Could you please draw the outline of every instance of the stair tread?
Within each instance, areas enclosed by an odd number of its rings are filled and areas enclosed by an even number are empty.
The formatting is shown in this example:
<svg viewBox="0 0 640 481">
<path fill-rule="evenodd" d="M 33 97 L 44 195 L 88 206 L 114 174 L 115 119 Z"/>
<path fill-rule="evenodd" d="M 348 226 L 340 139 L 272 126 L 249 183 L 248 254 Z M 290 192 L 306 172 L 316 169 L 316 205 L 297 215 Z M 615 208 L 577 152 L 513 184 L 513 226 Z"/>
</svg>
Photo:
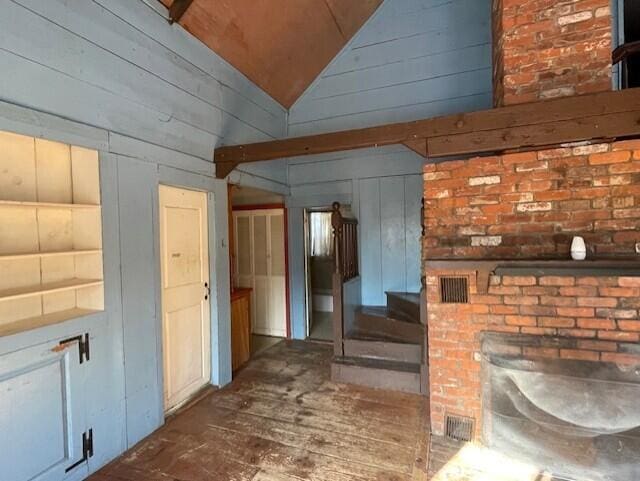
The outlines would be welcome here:
<svg viewBox="0 0 640 481">
<path fill-rule="evenodd" d="M 334 358 L 333 362 L 339 364 L 355 366 L 364 368 L 396 371 L 409 373 L 420 374 L 420 364 L 398 361 L 394 361 L 382 359 L 369 358 L 353 357 L 344 356 Z"/>
<path fill-rule="evenodd" d="M 356 329 L 351 331 L 346 334 L 345 339 L 372 342 L 380 342 L 407 345 L 421 345 L 421 340 L 417 339 L 413 342 L 399 339 L 395 337 L 386 334 Z"/>
<path fill-rule="evenodd" d="M 355 310 L 356 312 L 367 316 L 376 317 L 389 320 L 389 321 L 410 324 L 420 324 L 419 318 L 415 319 L 405 312 L 391 309 L 393 308 L 384 306 L 361 306 Z"/>
<path fill-rule="evenodd" d="M 420 294 L 418 293 L 401 292 L 391 291 L 386 291 L 386 295 L 401 299 L 401 300 L 415 304 L 419 306 L 420 304 Z"/>
<path fill-rule="evenodd" d="M 365 315 L 383 318 L 396 322 L 400 322 L 410 324 L 414 324 L 416 323 L 405 319 L 401 319 L 394 317 L 393 313 L 391 313 L 387 307 L 383 306 L 361 306 L 355 310 Z"/>
</svg>

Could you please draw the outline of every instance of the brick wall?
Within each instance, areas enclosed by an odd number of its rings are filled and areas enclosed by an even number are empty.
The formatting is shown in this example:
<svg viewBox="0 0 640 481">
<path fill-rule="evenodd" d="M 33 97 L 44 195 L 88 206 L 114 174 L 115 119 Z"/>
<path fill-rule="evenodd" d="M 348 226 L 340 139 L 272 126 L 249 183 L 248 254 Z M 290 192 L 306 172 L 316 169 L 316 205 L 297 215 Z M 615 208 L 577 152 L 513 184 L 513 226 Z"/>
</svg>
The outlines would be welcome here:
<svg viewBox="0 0 640 481">
<path fill-rule="evenodd" d="M 425 224 L 427 233 L 423 238 L 423 253 L 426 258 L 450 259 L 467 258 L 533 259 L 538 258 L 569 258 L 571 238 L 580 234 L 586 240 L 590 255 L 605 256 L 635 256 L 635 243 L 640 242 L 640 140 L 609 144 L 579 145 L 535 152 L 511 154 L 426 165 L 424 169 Z"/>
<path fill-rule="evenodd" d="M 609 0 L 494 0 L 493 34 L 494 56 L 494 103 L 498 106 L 534 101 L 540 99 L 611 90 L 612 21 Z"/>
<path fill-rule="evenodd" d="M 591 257 L 635 257 L 635 243 L 640 242 L 640 140 L 586 145 L 571 145 L 536 152 L 509 154 L 426 165 L 424 169 L 425 223 L 426 231 L 423 241 L 423 259 L 569 259 L 571 238 L 576 234 L 585 237 Z M 569 343 L 562 349 L 529 350 L 524 354 L 621 363 L 638 363 L 640 350 L 630 350 L 621 343 L 640 343 L 640 278 L 622 277 L 578 277 L 492 276 L 488 294 L 477 294 L 475 271 L 436 270 L 424 268 L 427 296 L 431 408 L 433 433 L 443 434 L 445 413 L 473 416 L 480 422 L 480 332 L 491 331 L 562 337 Z M 471 296 L 469 304 L 441 304 L 439 297 L 438 275 L 469 276 Z"/>
<path fill-rule="evenodd" d="M 428 316 L 431 421 L 434 434 L 444 434 L 444 418 L 446 413 L 475 417 L 480 425 L 481 416 L 480 363 L 480 333 L 486 331 L 567 337 L 568 343 L 562 348 L 525 348 L 524 357 L 557 357 L 570 359 L 613 362 L 624 366 L 640 364 L 640 349 L 629 349 L 628 343 L 640 342 L 640 278 L 635 277 L 509 276 L 491 276 L 488 294 L 484 295 L 477 294 L 475 271 L 430 270 L 426 273 Z M 469 304 L 441 304 L 439 298 L 438 275 L 453 275 L 469 276 L 471 296 Z"/>
</svg>

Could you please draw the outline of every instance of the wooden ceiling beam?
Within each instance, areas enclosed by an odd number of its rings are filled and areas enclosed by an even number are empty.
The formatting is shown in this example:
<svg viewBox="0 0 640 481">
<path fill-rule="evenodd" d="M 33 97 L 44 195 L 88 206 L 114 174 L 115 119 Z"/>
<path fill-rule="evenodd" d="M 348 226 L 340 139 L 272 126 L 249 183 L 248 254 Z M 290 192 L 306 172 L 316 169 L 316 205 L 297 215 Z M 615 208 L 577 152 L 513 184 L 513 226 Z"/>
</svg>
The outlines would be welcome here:
<svg viewBox="0 0 640 481">
<path fill-rule="evenodd" d="M 404 145 L 411 150 L 423 157 L 426 158 L 428 157 L 428 150 L 427 139 L 419 139 L 413 140 L 403 142 Z"/>
<path fill-rule="evenodd" d="M 186 12 L 191 5 L 194 0 L 174 0 L 169 9 L 169 23 L 172 24 L 179 21 Z"/>
<path fill-rule="evenodd" d="M 519 149 L 574 141 L 635 136 L 640 135 L 640 88 L 562 98 L 417 121 L 391 124 L 368 128 L 233 146 L 220 147 L 215 150 L 214 162 L 228 166 L 244 163 L 396 144 L 403 144 L 422 152 L 422 141 L 426 142 L 423 150 L 432 158 Z"/>
</svg>

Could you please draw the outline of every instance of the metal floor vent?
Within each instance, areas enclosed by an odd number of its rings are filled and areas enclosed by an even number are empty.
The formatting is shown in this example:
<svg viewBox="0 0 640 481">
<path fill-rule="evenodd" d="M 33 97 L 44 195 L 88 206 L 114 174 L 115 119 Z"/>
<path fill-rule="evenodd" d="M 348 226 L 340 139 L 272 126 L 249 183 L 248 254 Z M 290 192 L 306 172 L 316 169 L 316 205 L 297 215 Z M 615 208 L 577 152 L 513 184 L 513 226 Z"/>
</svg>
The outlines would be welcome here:
<svg viewBox="0 0 640 481">
<path fill-rule="evenodd" d="M 441 303 L 469 303 L 469 293 L 468 278 L 466 277 L 442 276 L 444 277 L 440 277 L 440 297 Z"/>
<path fill-rule="evenodd" d="M 450 439 L 457 441 L 467 442 L 471 442 L 473 439 L 475 420 L 467 417 L 450 415 L 446 415 L 445 421 L 446 425 L 445 432 L 445 436 Z"/>
</svg>

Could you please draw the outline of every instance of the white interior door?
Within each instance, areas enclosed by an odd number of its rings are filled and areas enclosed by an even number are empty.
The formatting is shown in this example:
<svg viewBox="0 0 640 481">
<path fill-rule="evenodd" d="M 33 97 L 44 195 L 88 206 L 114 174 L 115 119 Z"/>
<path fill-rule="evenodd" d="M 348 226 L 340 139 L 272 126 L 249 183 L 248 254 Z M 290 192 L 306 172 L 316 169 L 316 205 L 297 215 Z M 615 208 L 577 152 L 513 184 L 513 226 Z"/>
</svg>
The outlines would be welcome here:
<svg viewBox="0 0 640 481">
<path fill-rule="evenodd" d="M 252 296 L 253 305 L 252 314 L 252 333 L 282 337 L 286 335 L 286 271 L 284 239 L 284 209 L 267 210 L 240 211 L 234 213 L 234 219 L 236 246 L 236 256 L 235 275 L 239 287 L 249 287 L 253 289 Z"/>
<path fill-rule="evenodd" d="M 211 369 L 209 277 L 207 199 L 206 193 L 165 186 L 160 186 L 159 196 L 160 204 L 160 238 L 162 293 L 164 390 L 165 410 L 171 410 L 190 398 L 197 391 L 209 382 Z"/>
</svg>

